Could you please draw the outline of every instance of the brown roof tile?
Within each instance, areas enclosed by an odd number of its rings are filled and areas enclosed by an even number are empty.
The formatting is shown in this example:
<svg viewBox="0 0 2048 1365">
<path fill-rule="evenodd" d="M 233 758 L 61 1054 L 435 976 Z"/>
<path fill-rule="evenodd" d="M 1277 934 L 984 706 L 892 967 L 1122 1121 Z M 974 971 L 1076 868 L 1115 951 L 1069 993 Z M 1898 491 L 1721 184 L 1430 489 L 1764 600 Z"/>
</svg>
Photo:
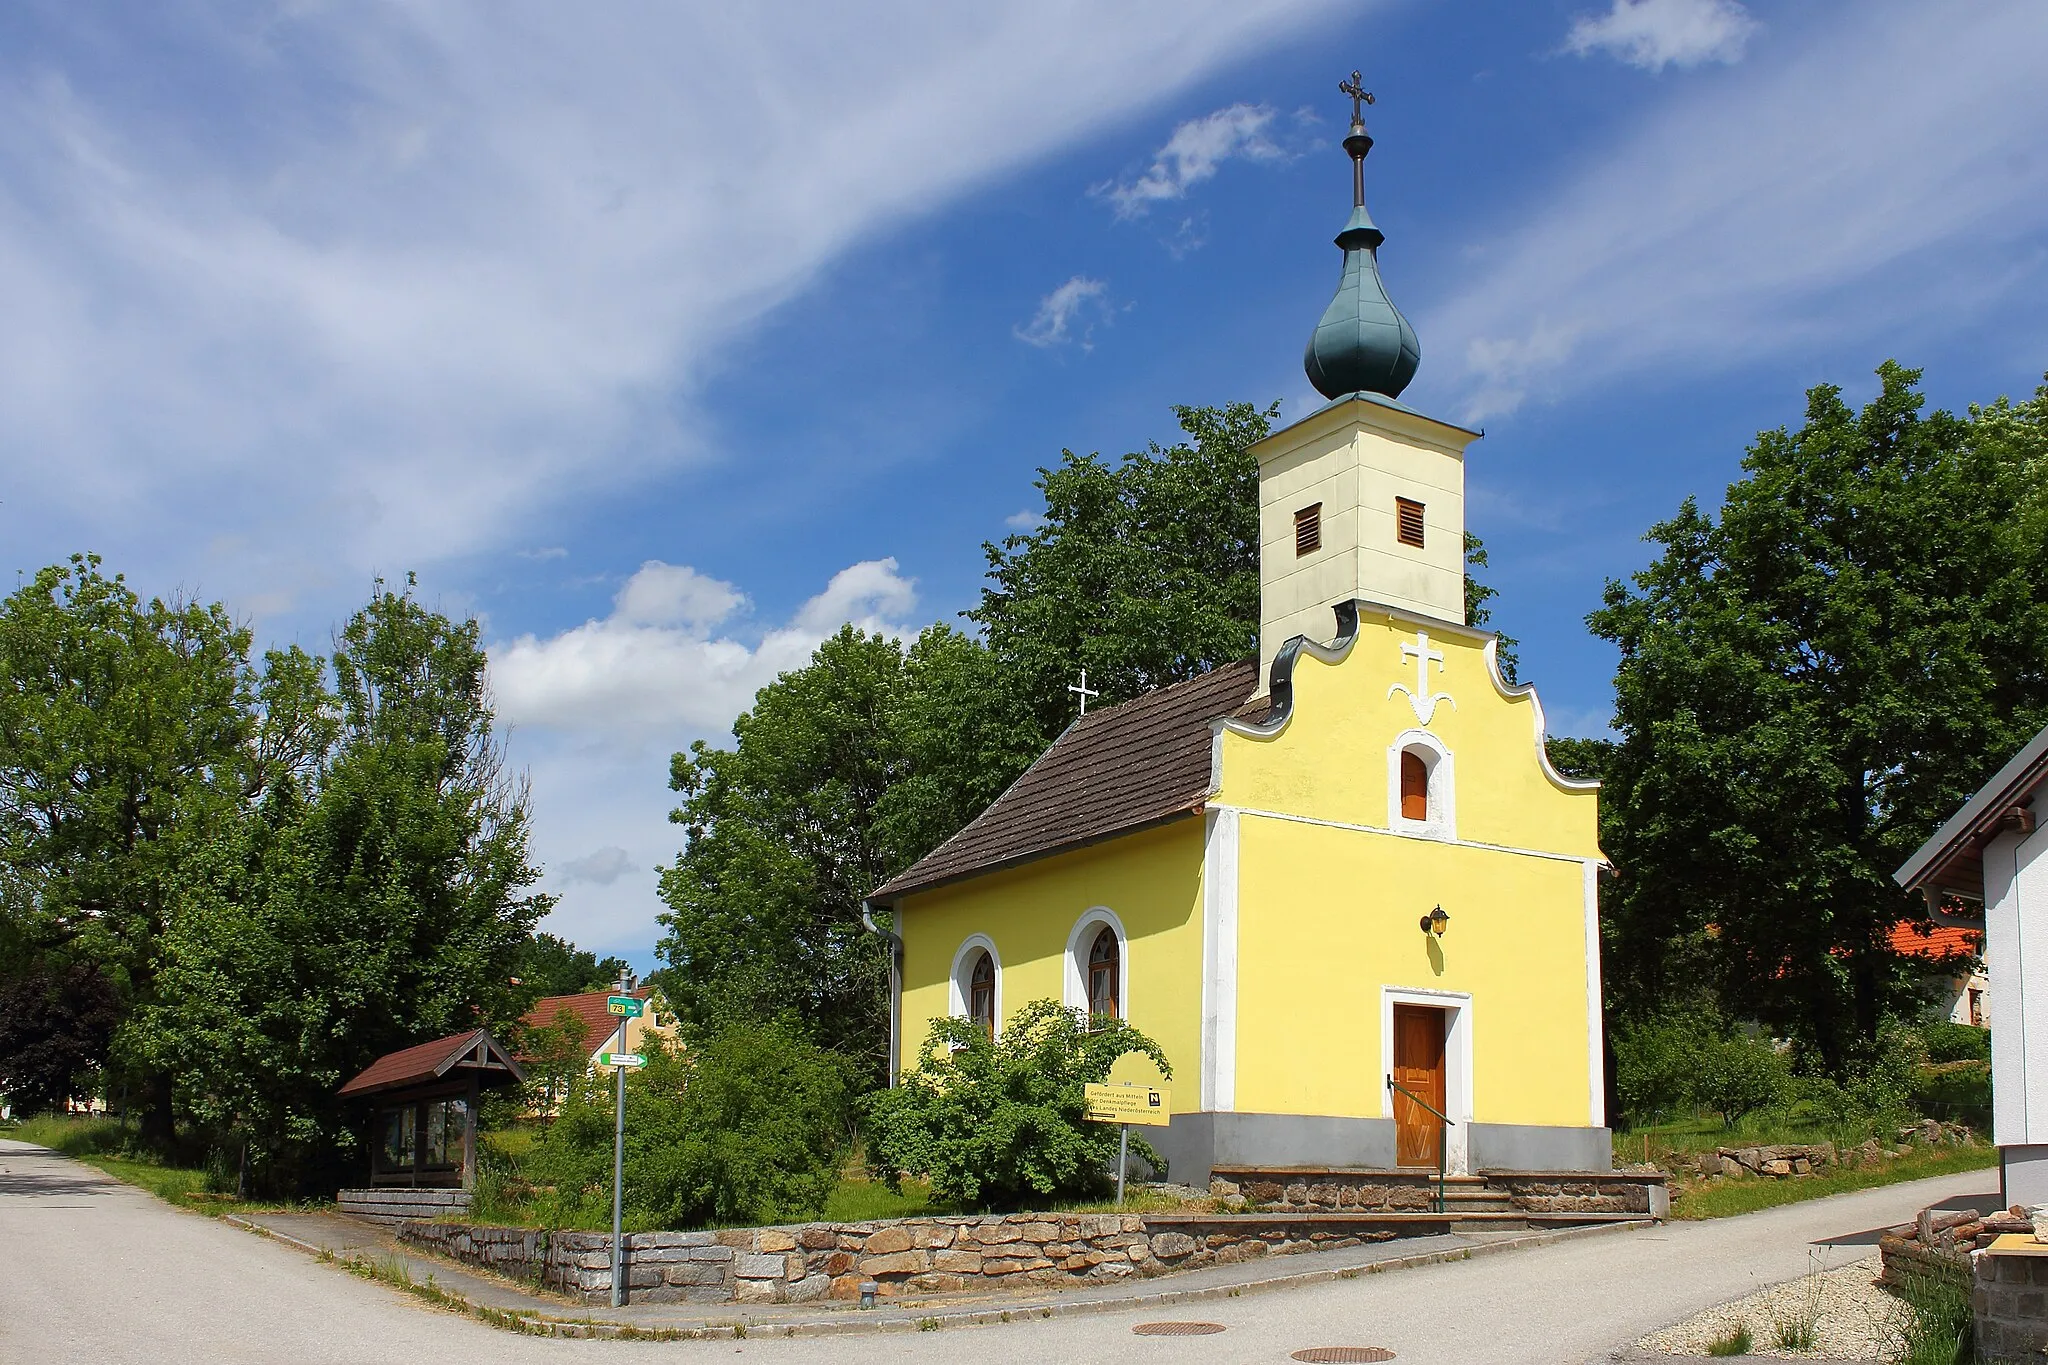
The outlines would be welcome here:
<svg viewBox="0 0 2048 1365">
<path fill-rule="evenodd" d="M 392 1052 L 381 1057 L 340 1089 L 338 1094 L 345 1097 L 366 1095 L 436 1079 L 459 1067 L 460 1059 L 474 1047 L 480 1036 L 488 1042 L 493 1054 L 502 1059 L 509 1060 L 487 1030 L 479 1028 Z M 522 1080 L 523 1076 L 514 1071 L 509 1079 Z"/>
<path fill-rule="evenodd" d="M 552 1025 L 562 1010 L 568 1010 L 586 1029 L 584 1043 L 587 1050 L 594 1053 L 605 1045 L 617 1029 L 621 1019 L 608 1013 L 607 1004 L 611 990 L 543 997 L 520 1019 L 529 1029 Z M 627 993 L 644 1002 L 652 992 L 645 987 Z"/>
<path fill-rule="evenodd" d="M 1076 721 L 997 801 L 956 835 L 871 894 L 870 899 L 881 904 L 955 880 L 1127 832 L 1198 810 L 1210 787 L 1212 721 L 1234 714 L 1249 698 L 1256 684 L 1256 662 L 1248 659 L 1089 714 Z"/>
</svg>

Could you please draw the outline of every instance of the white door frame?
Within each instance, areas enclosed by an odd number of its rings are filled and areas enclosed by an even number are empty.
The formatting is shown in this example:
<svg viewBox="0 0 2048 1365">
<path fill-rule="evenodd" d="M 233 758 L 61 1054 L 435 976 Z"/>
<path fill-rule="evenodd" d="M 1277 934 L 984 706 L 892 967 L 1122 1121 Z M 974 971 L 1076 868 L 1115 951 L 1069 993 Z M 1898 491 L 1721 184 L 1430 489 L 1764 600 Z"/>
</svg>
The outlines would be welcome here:
<svg viewBox="0 0 2048 1365">
<path fill-rule="evenodd" d="M 1447 1174 L 1469 1174 L 1469 1136 L 1473 1106 L 1472 1067 L 1472 997 L 1469 993 L 1387 986 L 1381 991 L 1381 1073 L 1378 1081 L 1383 1117 L 1394 1119 L 1393 1093 L 1385 1084 L 1393 1069 L 1393 1014 L 1396 1003 L 1441 1009 L 1447 1014 L 1445 1039 L 1445 1112 L 1452 1122 L 1445 1135 L 1445 1167 Z"/>
</svg>

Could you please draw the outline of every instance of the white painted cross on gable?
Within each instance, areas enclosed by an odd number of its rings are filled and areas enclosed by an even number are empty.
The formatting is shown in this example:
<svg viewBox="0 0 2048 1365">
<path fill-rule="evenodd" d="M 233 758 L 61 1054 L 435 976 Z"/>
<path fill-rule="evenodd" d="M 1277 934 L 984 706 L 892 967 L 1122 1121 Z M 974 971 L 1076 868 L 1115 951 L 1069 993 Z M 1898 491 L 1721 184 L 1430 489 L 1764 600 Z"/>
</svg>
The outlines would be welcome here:
<svg viewBox="0 0 2048 1365">
<path fill-rule="evenodd" d="M 1456 701 L 1447 693 L 1431 693 L 1428 677 L 1428 665 L 1436 662 L 1440 674 L 1444 669 L 1446 656 L 1440 651 L 1431 649 L 1429 637 L 1425 631 L 1418 630 L 1415 644 L 1402 643 L 1400 649 L 1404 660 L 1414 659 L 1417 671 L 1417 683 L 1413 691 L 1400 682 L 1390 686 L 1387 696 L 1390 700 L 1396 693 L 1405 694 L 1420 725 L 1428 726 L 1438 702 L 1447 702 L 1456 710 Z"/>
</svg>

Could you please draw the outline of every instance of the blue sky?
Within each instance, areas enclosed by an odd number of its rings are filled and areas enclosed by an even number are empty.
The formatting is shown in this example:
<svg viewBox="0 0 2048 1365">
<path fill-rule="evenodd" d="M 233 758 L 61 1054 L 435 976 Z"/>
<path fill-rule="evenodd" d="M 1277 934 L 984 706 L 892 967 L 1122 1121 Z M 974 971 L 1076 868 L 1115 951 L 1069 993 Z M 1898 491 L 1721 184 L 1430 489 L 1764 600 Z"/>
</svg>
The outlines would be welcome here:
<svg viewBox="0 0 2048 1365">
<path fill-rule="evenodd" d="M 1499 611 L 1558 731 L 1604 727 L 1613 657 L 1582 626 L 1605 581 L 1643 563 L 1642 531 L 1693 492 L 1714 503 L 1755 430 L 1799 421 L 1806 386 L 1828 380 L 1863 398 L 1883 358 L 1924 366 L 1939 405 L 2032 391 L 2047 363 L 2047 10 L 2029 0 L 1962 5 L 1686 0 L 946 4 L 744 5 L 57 4 L 26 0 L 0 20 L 0 543 L 20 570 L 93 548 L 147 591 L 223 597 L 268 640 L 321 646 L 378 575 L 417 570 L 427 600 L 484 619 L 513 760 L 530 768 L 556 931 L 650 961 L 655 867 L 675 854 L 665 756 L 694 737 L 719 737 L 753 692 L 845 619 L 908 631 L 975 601 L 984 541 L 1033 511 L 1032 473 L 1066 447 L 1115 453 L 1174 434 L 1170 406 L 1247 399 L 1307 409 L 1300 348 L 1335 284 L 1348 189 L 1337 81 L 1356 65 L 1377 94 L 1367 184 L 1390 291 L 1420 331 L 1424 362 L 1409 401 L 1488 431 L 1468 457 L 1470 522 L 1491 547 Z"/>
</svg>

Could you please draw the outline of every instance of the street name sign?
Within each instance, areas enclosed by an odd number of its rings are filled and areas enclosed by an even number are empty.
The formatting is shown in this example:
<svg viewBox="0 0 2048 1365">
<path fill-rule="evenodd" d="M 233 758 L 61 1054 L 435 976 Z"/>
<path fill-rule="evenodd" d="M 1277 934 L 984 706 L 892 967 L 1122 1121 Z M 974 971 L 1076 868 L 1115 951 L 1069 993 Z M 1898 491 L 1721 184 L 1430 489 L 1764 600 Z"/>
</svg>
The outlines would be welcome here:
<svg viewBox="0 0 2048 1365">
<path fill-rule="evenodd" d="M 609 1014 L 629 1018 L 637 1018 L 643 1014 L 643 1002 L 631 996 L 621 995 L 608 996 L 607 1009 Z"/>
<path fill-rule="evenodd" d="M 1085 1086 L 1086 1116 L 1089 1120 L 1151 1126 L 1167 1126 L 1170 1121 L 1170 1089 L 1124 1084 L 1090 1084 Z"/>
<path fill-rule="evenodd" d="M 599 1052 L 596 1058 L 597 1066 L 612 1068 L 635 1068 L 642 1067 L 647 1063 L 644 1054 L 620 1052 Z"/>
</svg>

